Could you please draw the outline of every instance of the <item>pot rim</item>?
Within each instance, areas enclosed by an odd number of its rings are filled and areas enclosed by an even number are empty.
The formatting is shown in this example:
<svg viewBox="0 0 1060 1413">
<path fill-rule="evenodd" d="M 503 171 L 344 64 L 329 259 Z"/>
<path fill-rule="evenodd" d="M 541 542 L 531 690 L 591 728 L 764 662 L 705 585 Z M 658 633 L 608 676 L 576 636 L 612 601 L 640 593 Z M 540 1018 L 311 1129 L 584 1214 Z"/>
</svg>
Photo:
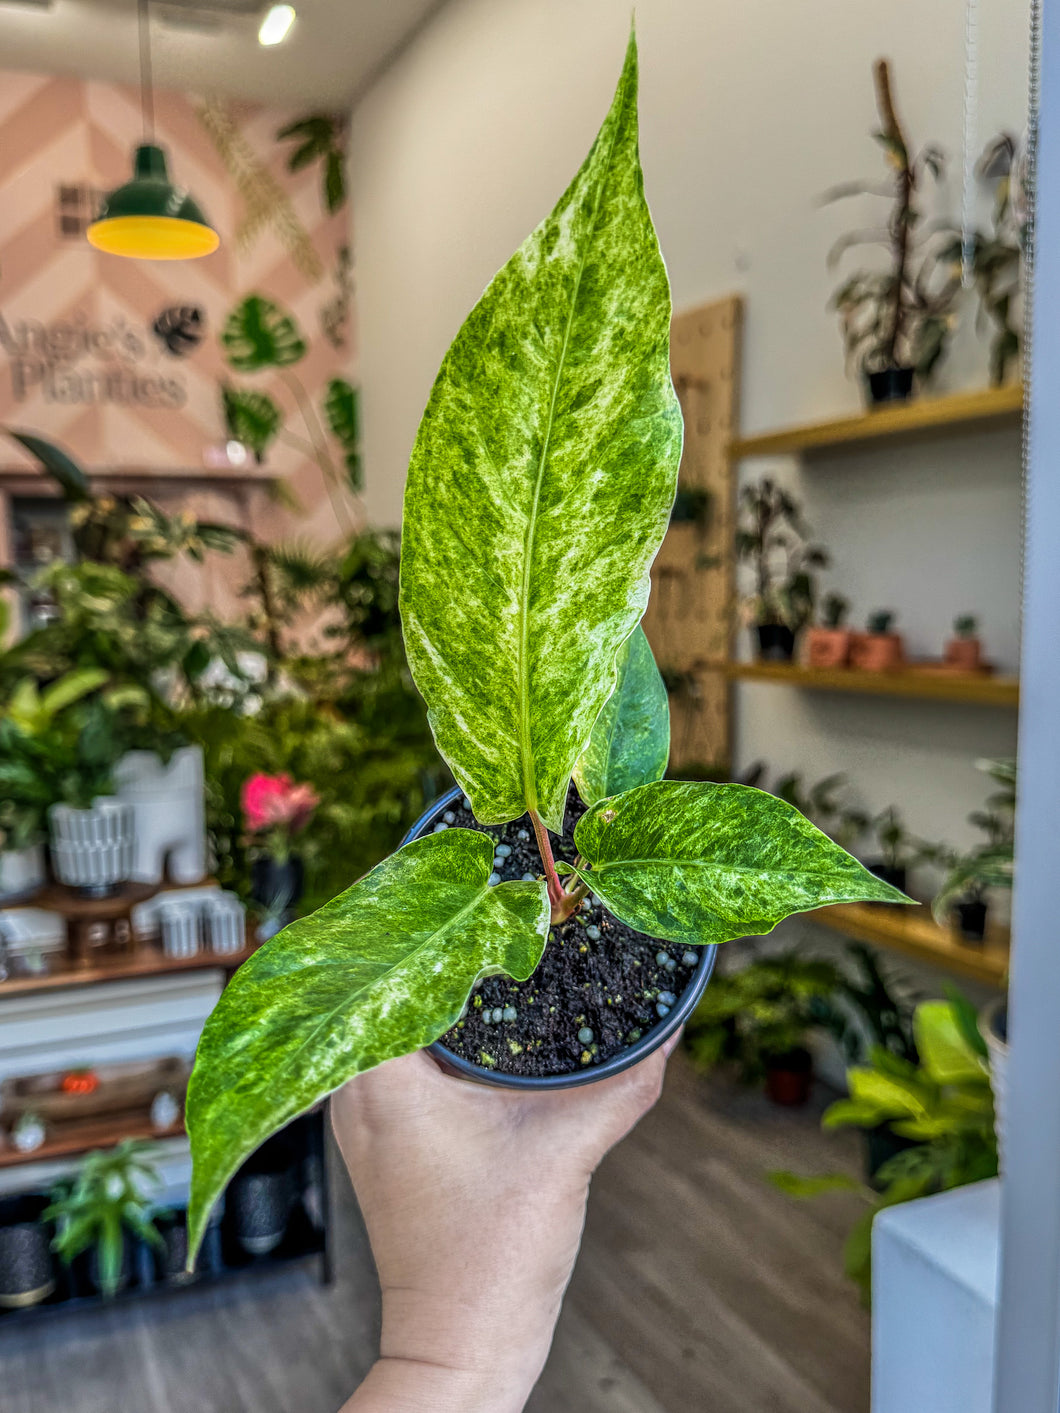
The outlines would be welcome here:
<svg viewBox="0 0 1060 1413">
<path fill-rule="evenodd" d="M 445 1072 L 457 1077 L 493 1087 L 534 1091 L 567 1089 L 598 1082 L 624 1072 L 654 1052 L 684 1024 L 700 1000 L 712 975 L 716 961 L 717 943 L 699 947 L 700 960 L 695 972 L 668 1015 L 643 1034 L 637 1042 L 598 1065 L 568 1073 L 534 1076 L 515 1075 L 489 1069 L 467 1060 L 451 1051 L 438 1040 L 425 1048 Z M 402 841 L 402 846 L 419 837 L 444 809 L 464 797 L 463 787 L 457 785 L 435 800 L 414 823 Z"/>
</svg>

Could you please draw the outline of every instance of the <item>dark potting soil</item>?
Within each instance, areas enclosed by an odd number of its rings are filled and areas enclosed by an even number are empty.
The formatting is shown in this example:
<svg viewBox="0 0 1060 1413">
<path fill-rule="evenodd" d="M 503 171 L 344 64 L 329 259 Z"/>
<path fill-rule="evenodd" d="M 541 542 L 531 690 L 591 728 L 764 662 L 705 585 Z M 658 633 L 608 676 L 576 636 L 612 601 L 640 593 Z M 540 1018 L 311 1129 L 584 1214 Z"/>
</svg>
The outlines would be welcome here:
<svg viewBox="0 0 1060 1413">
<path fill-rule="evenodd" d="M 552 929 L 542 960 L 532 978 L 521 984 L 501 975 L 484 979 L 473 993 L 465 1016 L 440 1041 L 446 1048 L 476 1064 L 515 1075 L 536 1076 L 571 1073 L 606 1061 L 633 1044 L 665 1015 L 687 986 L 700 960 L 699 952 L 645 936 L 626 926 L 589 898 L 572 918 Z M 481 826 L 459 798 L 435 822 L 482 831 L 510 853 L 495 860 L 495 871 L 505 881 L 541 876 L 542 864 L 528 818 L 495 827 Z M 551 838 L 555 858 L 572 862 L 576 853 L 571 835 L 584 807 L 573 786 L 569 792 L 563 839 Z"/>
</svg>

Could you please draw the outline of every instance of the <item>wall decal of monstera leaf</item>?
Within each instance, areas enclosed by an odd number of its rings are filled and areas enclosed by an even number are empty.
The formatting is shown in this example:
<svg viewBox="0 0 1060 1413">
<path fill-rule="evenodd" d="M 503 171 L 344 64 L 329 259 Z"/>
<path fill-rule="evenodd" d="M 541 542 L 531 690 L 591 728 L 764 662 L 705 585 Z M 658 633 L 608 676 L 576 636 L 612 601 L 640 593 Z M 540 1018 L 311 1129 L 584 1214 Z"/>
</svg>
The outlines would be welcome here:
<svg viewBox="0 0 1060 1413">
<path fill-rule="evenodd" d="M 231 310 L 222 327 L 219 339 L 227 362 L 235 372 L 251 375 L 274 371 L 289 390 L 304 426 L 302 433 L 288 427 L 277 400 L 264 390 L 225 383 L 221 386 L 222 411 L 228 436 L 243 443 L 261 464 L 274 440 L 279 439 L 309 455 L 319 468 L 341 529 L 348 532 L 354 527 L 343 493 L 361 489 L 361 473 L 357 392 L 347 380 L 333 377 L 326 387 L 319 411 L 293 368 L 305 357 L 309 347 L 293 314 L 261 294 L 250 294 Z"/>
</svg>

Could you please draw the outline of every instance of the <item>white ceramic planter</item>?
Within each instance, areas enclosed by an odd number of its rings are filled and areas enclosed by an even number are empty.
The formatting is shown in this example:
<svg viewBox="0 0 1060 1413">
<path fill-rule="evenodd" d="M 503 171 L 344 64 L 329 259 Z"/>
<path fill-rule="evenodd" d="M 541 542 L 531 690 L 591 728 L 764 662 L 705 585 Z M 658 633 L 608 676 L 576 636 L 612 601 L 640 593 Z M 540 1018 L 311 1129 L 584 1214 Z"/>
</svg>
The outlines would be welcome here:
<svg viewBox="0 0 1060 1413">
<path fill-rule="evenodd" d="M 167 874 L 174 883 L 187 884 L 198 882 L 206 875 L 206 859 L 203 758 L 201 748 L 194 746 L 177 750 L 166 765 L 152 751 L 127 752 L 115 769 L 116 795 L 133 810 L 135 847 L 130 877 L 144 883 L 160 883 Z"/>
<path fill-rule="evenodd" d="M 995 1111 L 995 1131 L 997 1136 L 1000 1171 L 1004 1170 L 1005 1124 L 1005 1115 L 1007 1104 L 1007 1075 L 1009 1051 L 1009 1043 L 998 1035 L 995 1026 L 998 1015 L 1007 1005 L 1007 997 L 1000 997 L 988 1004 L 979 1015 L 979 1027 L 989 1050 L 990 1079 Z"/>
<path fill-rule="evenodd" d="M 90 809 L 77 809 L 64 805 L 54 805 L 49 808 L 50 847 L 53 870 L 60 883 L 102 896 L 110 892 L 130 877 L 133 852 L 133 814 L 130 807 L 114 797 L 98 797 Z"/>
<path fill-rule="evenodd" d="M 38 844 L 24 849 L 0 851 L 0 902 L 6 903 L 29 896 L 45 882 L 45 865 L 43 844 Z"/>
</svg>

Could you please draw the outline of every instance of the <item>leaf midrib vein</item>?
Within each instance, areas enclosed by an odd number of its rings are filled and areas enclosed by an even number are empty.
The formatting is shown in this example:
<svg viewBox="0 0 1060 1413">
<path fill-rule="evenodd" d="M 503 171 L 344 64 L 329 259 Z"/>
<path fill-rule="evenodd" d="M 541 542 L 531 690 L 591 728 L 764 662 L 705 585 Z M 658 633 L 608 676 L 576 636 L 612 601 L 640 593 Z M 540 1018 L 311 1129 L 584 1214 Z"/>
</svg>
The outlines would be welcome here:
<svg viewBox="0 0 1060 1413">
<path fill-rule="evenodd" d="M 528 668 L 529 638 L 528 608 L 530 579 L 539 501 L 555 420 L 555 408 L 564 369 L 581 282 L 598 224 L 603 194 L 611 173 L 611 166 L 621 126 L 621 119 L 616 117 L 615 127 L 599 181 L 588 233 L 579 263 L 551 395 L 546 432 L 538 465 L 524 545 L 524 555 L 520 605 L 518 659 L 519 719 L 519 737 L 524 793 L 528 809 L 537 810 L 538 802 L 535 778 L 532 769 Z"/>
</svg>

